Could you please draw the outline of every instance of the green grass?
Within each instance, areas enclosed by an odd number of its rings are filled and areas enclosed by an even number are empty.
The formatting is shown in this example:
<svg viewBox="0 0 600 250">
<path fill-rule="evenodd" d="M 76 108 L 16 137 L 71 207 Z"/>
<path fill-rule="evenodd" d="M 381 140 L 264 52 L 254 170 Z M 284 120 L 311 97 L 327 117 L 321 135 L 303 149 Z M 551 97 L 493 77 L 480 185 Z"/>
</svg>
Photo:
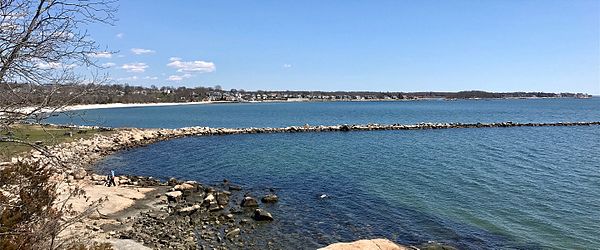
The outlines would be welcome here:
<svg viewBox="0 0 600 250">
<path fill-rule="evenodd" d="M 17 125 L 10 128 L 12 134 L 5 130 L 1 131 L 1 135 L 4 136 L 11 135 L 13 138 L 25 141 L 31 143 L 41 143 L 41 145 L 53 145 L 65 142 L 70 142 L 82 138 L 88 138 L 93 137 L 94 134 L 107 134 L 114 133 L 111 131 L 101 131 L 94 129 L 63 128 L 52 126 L 28 125 Z M 0 161 L 9 161 L 12 157 L 22 155 L 29 151 L 33 148 L 28 145 L 18 143 L 0 142 Z"/>
</svg>

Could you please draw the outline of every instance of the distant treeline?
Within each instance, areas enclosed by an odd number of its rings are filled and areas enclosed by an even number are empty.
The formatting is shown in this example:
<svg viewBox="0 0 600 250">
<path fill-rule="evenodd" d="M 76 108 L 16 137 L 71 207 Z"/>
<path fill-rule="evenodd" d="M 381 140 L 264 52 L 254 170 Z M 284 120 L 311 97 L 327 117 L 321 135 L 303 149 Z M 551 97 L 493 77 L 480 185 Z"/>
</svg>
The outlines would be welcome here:
<svg viewBox="0 0 600 250">
<path fill-rule="evenodd" d="M 187 88 L 188 87 L 147 87 L 123 85 L 119 84 L 107 85 L 49 85 L 11 84 L 0 84 L 0 90 L 3 94 L 0 100 L 0 105 L 35 105 L 48 100 L 49 96 L 53 99 L 67 100 L 73 104 L 139 103 L 189 102 L 198 101 L 292 101 L 324 101 L 347 100 L 395 100 L 432 98 L 455 99 L 492 98 L 557 98 L 561 97 L 580 98 L 586 98 L 591 96 L 581 93 L 557 93 L 535 92 L 511 92 L 499 93 L 480 91 L 441 92 L 382 92 L 360 91 L 270 91 L 249 91 L 232 89 L 224 91 L 220 86 Z"/>
</svg>

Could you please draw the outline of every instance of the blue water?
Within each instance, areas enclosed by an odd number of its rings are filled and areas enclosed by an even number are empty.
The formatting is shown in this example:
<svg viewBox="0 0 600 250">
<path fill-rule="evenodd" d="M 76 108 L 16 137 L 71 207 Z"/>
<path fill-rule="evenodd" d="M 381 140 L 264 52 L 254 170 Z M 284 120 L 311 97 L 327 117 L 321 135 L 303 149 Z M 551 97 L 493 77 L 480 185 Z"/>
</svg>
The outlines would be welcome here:
<svg viewBox="0 0 600 250">
<path fill-rule="evenodd" d="M 377 237 L 385 237 L 404 244 L 416 244 L 431 240 L 445 243 L 464 249 L 600 249 L 600 126 L 581 127 L 530 127 L 397 131 L 381 131 L 238 135 L 184 138 L 160 143 L 115 154 L 98 163 L 99 170 L 116 169 L 119 173 L 191 179 L 206 183 L 216 183 L 225 178 L 242 185 L 256 195 L 264 194 L 268 188 L 275 188 L 281 202 L 266 208 L 277 218 L 274 222 L 258 228 L 257 235 L 277 238 L 277 246 L 291 248 L 314 248 L 334 242 Z M 378 122 L 383 123 L 514 121 L 521 122 L 600 121 L 600 99 L 578 100 L 557 100 L 432 101 L 383 103 L 304 103 L 212 105 L 108 110 L 96 110 L 90 112 L 114 126 L 178 127 L 196 125 L 236 127 Z M 329 199 L 318 199 L 320 194 L 328 194 Z"/>
<path fill-rule="evenodd" d="M 315 125 L 356 124 L 376 123 L 387 124 L 399 123 L 412 124 L 422 122 L 499 122 L 507 121 L 526 122 L 590 121 L 600 119 L 600 97 L 590 99 L 530 99 L 508 100 L 469 100 L 447 101 L 442 100 L 393 102 L 337 102 L 315 103 L 255 103 L 196 105 L 132 108 L 101 109 L 73 112 L 48 120 L 52 123 L 68 123 L 117 127 L 174 128 L 191 126 L 230 127 L 279 127 L 310 124 Z"/>
</svg>

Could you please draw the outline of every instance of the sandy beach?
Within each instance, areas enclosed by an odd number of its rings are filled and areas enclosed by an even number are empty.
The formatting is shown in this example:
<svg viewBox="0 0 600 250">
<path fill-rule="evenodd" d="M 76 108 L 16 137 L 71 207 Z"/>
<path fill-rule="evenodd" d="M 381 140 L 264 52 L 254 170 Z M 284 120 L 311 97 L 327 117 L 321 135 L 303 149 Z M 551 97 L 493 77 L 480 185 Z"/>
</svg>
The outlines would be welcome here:
<svg viewBox="0 0 600 250">
<path fill-rule="evenodd" d="M 121 108 L 145 107 L 175 106 L 190 105 L 212 104 L 223 103 L 233 103 L 230 101 L 203 101 L 199 102 L 192 102 L 170 103 L 121 103 L 99 104 L 92 104 L 76 105 L 68 106 L 60 111 L 70 111 L 83 110 L 98 109 Z"/>
</svg>

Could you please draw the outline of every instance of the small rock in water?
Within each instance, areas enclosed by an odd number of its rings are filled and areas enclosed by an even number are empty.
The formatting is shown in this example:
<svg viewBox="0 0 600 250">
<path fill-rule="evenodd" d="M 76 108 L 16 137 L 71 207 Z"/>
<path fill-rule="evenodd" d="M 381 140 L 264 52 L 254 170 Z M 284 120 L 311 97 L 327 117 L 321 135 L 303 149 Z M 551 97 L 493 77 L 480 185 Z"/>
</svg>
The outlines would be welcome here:
<svg viewBox="0 0 600 250">
<path fill-rule="evenodd" d="M 243 207 L 258 207 L 258 202 L 254 198 L 247 196 L 242 200 L 241 205 Z"/>
<path fill-rule="evenodd" d="M 256 209 L 254 213 L 254 214 L 253 218 L 258 221 L 272 221 L 273 219 L 272 215 L 268 212 L 262 209 Z"/>
<path fill-rule="evenodd" d="M 325 194 L 323 194 L 319 196 L 320 199 L 324 199 L 329 197 Z"/>
<path fill-rule="evenodd" d="M 273 194 L 269 194 L 265 196 L 260 200 L 264 203 L 274 203 L 278 201 L 278 199 L 277 195 Z"/>
</svg>

